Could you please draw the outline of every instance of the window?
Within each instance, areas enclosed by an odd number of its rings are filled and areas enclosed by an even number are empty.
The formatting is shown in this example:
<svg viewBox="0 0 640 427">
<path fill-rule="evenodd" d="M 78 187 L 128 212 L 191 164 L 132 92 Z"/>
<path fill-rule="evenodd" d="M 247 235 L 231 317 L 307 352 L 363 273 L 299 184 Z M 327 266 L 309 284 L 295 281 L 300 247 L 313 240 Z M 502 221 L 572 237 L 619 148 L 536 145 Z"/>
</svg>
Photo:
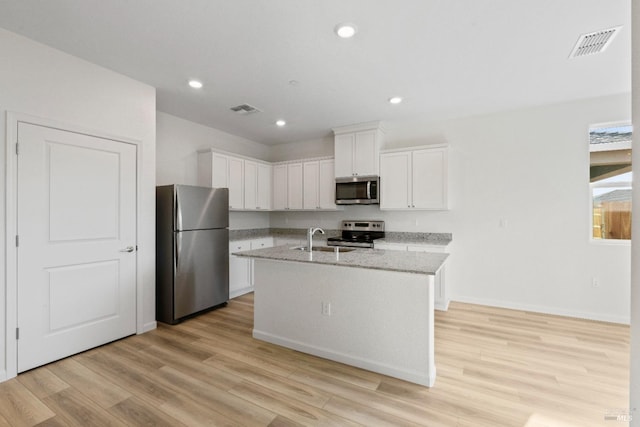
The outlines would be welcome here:
<svg viewBox="0 0 640 427">
<path fill-rule="evenodd" d="M 598 240 L 631 240 L 631 184 L 632 180 L 631 163 L 631 142 L 632 128 L 629 124 L 623 126 L 616 126 L 591 128 L 589 132 L 590 140 L 590 182 L 592 205 L 592 238 Z"/>
</svg>

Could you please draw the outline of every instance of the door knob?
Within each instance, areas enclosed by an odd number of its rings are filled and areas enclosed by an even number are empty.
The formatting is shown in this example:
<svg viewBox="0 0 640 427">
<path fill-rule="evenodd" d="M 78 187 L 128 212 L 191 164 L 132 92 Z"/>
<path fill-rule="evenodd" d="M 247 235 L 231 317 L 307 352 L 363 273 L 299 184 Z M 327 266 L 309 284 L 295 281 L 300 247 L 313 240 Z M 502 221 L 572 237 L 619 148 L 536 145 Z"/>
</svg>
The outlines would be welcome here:
<svg viewBox="0 0 640 427">
<path fill-rule="evenodd" d="M 123 249 L 119 250 L 119 252 L 126 252 L 130 253 L 134 251 L 135 250 L 133 246 L 129 246 Z"/>
</svg>

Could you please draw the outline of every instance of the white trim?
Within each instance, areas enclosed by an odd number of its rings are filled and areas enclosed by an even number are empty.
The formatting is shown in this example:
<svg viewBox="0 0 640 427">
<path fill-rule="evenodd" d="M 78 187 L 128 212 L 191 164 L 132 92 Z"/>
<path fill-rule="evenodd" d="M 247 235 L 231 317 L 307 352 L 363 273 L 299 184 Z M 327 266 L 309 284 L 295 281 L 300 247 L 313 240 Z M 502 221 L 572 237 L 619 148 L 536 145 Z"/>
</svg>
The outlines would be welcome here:
<svg viewBox="0 0 640 427">
<path fill-rule="evenodd" d="M 343 353 L 334 350 L 305 343 L 258 330 L 253 329 L 252 336 L 257 339 L 327 359 L 364 369 L 394 377 L 425 386 L 430 387 L 434 385 L 436 377 L 436 367 L 432 359 L 430 368 L 426 372 L 430 372 L 434 375 L 425 374 L 421 372 L 406 369 Z"/>
<path fill-rule="evenodd" d="M 136 176 L 136 215 L 137 241 L 135 245 L 139 245 L 142 220 L 141 209 L 141 172 L 143 168 L 142 141 L 76 125 L 22 113 L 7 111 L 6 115 L 5 168 L 5 260 L 6 264 L 5 279 L 6 290 L 5 311 L 6 315 L 5 334 L 5 344 L 6 370 L 2 371 L 0 365 L 0 382 L 17 376 L 17 342 L 14 332 L 17 326 L 17 253 L 13 237 L 17 234 L 17 179 L 17 158 L 15 147 L 17 136 L 18 123 L 22 122 L 47 127 L 64 131 L 68 131 L 131 144 L 136 146 L 137 165 Z M 155 328 L 156 322 L 143 323 L 143 269 L 141 263 L 141 256 L 137 253 L 136 260 L 136 332 L 139 334 Z M 147 248 L 154 251 L 156 248 Z"/>
<path fill-rule="evenodd" d="M 584 319 L 590 320 L 630 325 L 630 316 L 621 316 L 605 315 L 598 313 L 577 311 L 551 307 L 534 305 L 489 299 L 463 296 L 457 296 L 451 300 L 454 301 L 464 303 L 480 305 L 538 313 Z"/>
<path fill-rule="evenodd" d="M 407 152 L 420 150 L 427 149 L 432 149 L 441 148 L 448 149 L 450 144 L 442 143 L 438 143 L 436 144 L 426 145 L 414 146 L 399 148 L 395 148 L 380 150 L 380 154 L 394 153 L 399 152 Z"/>
<path fill-rule="evenodd" d="M 372 122 L 367 122 L 349 125 L 332 128 L 334 135 L 340 135 L 340 134 L 356 132 L 372 130 L 376 130 L 380 131 L 384 133 L 384 129 L 382 125 L 381 121 L 370 121 Z"/>
</svg>

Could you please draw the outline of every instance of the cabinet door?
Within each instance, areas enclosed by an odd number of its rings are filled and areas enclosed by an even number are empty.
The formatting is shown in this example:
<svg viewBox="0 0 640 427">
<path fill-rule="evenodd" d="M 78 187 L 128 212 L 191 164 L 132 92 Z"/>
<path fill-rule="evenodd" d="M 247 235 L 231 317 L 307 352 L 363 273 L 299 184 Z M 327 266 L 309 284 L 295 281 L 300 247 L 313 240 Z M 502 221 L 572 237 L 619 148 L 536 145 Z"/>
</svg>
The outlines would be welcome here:
<svg viewBox="0 0 640 427">
<path fill-rule="evenodd" d="M 410 197 L 411 187 L 410 179 L 411 157 L 411 152 L 399 152 L 395 153 L 387 153 L 380 156 L 381 169 L 380 184 L 380 194 L 381 200 L 380 205 L 380 209 L 410 209 L 412 205 Z"/>
<path fill-rule="evenodd" d="M 374 130 L 370 131 L 357 132 L 355 135 L 353 161 L 353 171 L 354 175 L 362 176 L 373 175 L 378 175 L 378 152 L 376 143 L 377 131 Z"/>
<path fill-rule="evenodd" d="M 228 158 L 229 157 L 212 152 L 204 152 L 198 154 L 198 185 L 202 186 L 218 188 L 228 188 Z"/>
<path fill-rule="evenodd" d="M 412 195 L 412 207 L 423 209 L 446 209 L 447 205 L 447 201 L 446 196 L 447 192 L 446 149 L 425 149 L 413 151 L 412 170 L 412 180 L 413 184 Z"/>
<path fill-rule="evenodd" d="M 334 160 L 325 160 L 319 162 L 319 207 L 322 209 L 336 209 L 335 198 L 335 187 L 334 164 Z"/>
<path fill-rule="evenodd" d="M 354 151 L 355 133 L 350 133 L 348 134 L 336 135 L 334 141 L 335 165 L 335 177 L 348 177 L 353 176 L 353 159 Z"/>
<path fill-rule="evenodd" d="M 302 209 L 303 205 L 303 174 L 302 163 L 293 163 L 287 165 L 287 189 L 288 209 Z"/>
<path fill-rule="evenodd" d="M 319 209 L 319 161 L 313 161 L 303 163 L 303 209 Z"/>
<path fill-rule="evenodd" d="M 258 178 L 257 163 L 252 161 L 244 160 L 244 210 L 253 210 L 257 208 L 257 190 Z"/>
<path fill-rule="evenodd" d="M 250 241 L 231 241 L 229 245 L 229 297 L 233 298 L 249 291 L 251 286 L 251 260 L 248 258 L 240 257 L 232 255 L 233 253 L 250 249 Z"/>
<path fill-rule="evenodd" d="M 212 153 L 212 177 L 211 186 L 214 188 L 229 188 L 229 157 L 227 156 L 216 153 Z"/>
<path fill-rule="evenodd" d="M 243 160 L 238 158 L 229 157 L 229 176 L 228 180 L 229 196 L 229 204 L 231 209 L 243 209 L 244 205 L 244 196 L 243 198 L 244 191 Z"/>
<path fill-rule="evenodd" d="M 273 237 L 263 237 L 265 238 L 254 239 L 250 241 L 250 247 L 253 251 L 253 249 L 257 249 L 273 247 L 274 245 L 274 241 Z"/>
<path fill-rule="evenodd" d="M 288 185 L 287 178 L 287 165 L 277 165 L 273 167 L 273 192 L 272 205 L 274 210 L 283 210 L 287 208 L 287 189 Z"/>
<path fill-rule="evenodd" d="M 260 210 L 271 210 L 272 186 L 272 167 L 269 165 L 259 163 L 257 167 L 257 204 L 256 208 Z"/>
</svg>

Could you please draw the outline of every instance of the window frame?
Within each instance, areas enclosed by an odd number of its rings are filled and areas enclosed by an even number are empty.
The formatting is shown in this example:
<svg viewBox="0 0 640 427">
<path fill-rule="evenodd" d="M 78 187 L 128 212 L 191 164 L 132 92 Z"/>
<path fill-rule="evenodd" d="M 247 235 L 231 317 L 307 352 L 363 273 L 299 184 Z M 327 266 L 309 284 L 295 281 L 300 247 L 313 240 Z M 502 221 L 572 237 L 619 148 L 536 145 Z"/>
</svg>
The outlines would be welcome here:
<svg viewBox="0 0 640 427">
<path fill-rule="evenodd" d="M 593 192 L 594 188 L 618 188 L 629 187 L 633 188 L 633 180 L 625 180 L 606 182 L 597 182 L 591 183 L 589 177 L 587 180 L 588 184 L 589 216 L 589 242 L 598 245 L 630 246 L 632 239 L 614 239 L 604 238 L 598 239 L 593 237 L 593 219 L 594 201 Z M 631 121 L 618 121 L 614 122 L 601 123 L 589 125 L 587 131 L 587 146 L 588 150 L 587 154 L 589 158 L 587 170 L 587 177 L 590 176 L 589 169 L 591 166 L 591 152 L 604 151 L 604 147 L 592 150 L 590 141 L 591 139 L 590 134 L 593 129 L 616 127 L 632 126 Z M 620 149 L 629 149 L 633 150 L 631 142 L 625 145 L 617 144 Z"/>
</svg>

